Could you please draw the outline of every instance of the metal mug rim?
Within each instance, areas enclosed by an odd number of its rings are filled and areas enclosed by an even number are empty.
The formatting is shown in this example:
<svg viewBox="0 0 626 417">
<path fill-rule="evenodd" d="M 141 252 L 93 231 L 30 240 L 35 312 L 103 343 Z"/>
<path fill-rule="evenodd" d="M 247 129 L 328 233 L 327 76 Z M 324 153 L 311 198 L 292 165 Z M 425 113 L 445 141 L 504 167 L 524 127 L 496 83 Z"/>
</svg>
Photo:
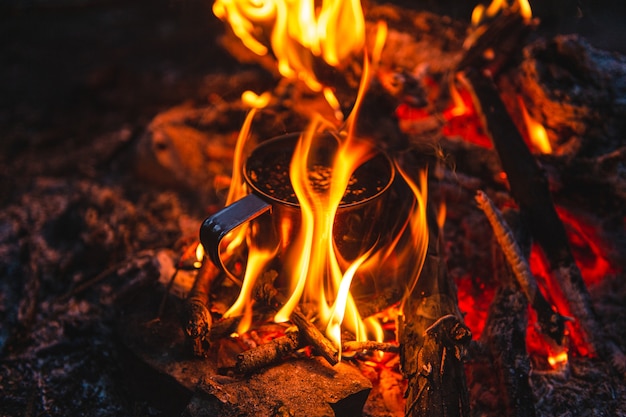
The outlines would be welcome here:
<svg viewBox="0 0 626 417">
<path fill-rule="evenodd" d="M 246 182 L 253 192 L 262 198 L 277 204 L 298 209 L 301 208 L 299 204 L 281 199 L 268 194 L 259 188 L 250 177 L 248 167 L 251 156 L 260 149 L 264 147 L 269 147 L 279 142 L 290 140 L 300 137 L 304 132 L 293 132 L 273 137 L 264 141 L 257 145 L 246 159 L 243 166 L 243 175 Z M 358 207 L 376 199 L 381 197 L 392 185 L 394 181 L 396 173 L 393 162 L 387 153 L 376 147 L 376 153 L 367 162 L 378 156 L 382 156 L 388 165 L 389 179 L 383 188 L 371 196 L 355 202 L 340 204 L 338 209 L 348 209 Z M 338 140 L 332 132 L 321 132 L 315 134 L 327 134 Z"/>
</svg>

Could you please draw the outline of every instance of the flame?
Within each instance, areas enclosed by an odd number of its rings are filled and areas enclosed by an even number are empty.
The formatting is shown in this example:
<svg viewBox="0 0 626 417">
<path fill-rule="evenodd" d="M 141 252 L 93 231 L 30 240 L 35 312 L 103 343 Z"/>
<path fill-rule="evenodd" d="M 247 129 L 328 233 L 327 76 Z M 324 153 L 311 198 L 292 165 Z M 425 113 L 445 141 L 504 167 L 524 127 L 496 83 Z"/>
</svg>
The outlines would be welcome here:
<svg viewBox="0 0 626 417">
<path fill-rule="evenodd" d="M 349 56 L 362 51 L 365 41 L 365 23 L 360 0 L 322 0 L 321 4 L 313 0 L 290 1 L 286 0 L 216 0 L 213 6 L 213 12 L 220 19 L 229 23 L 235 35 L 242 41 L 245 46 L 258 55 L 266 55 L 271 51 L 276 58 L 278 70 L 283 77 L 290 79 L 301 79 L 312 91 L 322 91 L 322 85 L 317 79 L 314 70 L 315 58 L 321 59 L 330 66 L 339 67 Z"/>
<path fill-rule="evenodd" d="M 515 0 L 511 3 L 507 0 L 492 0 L 492 2 L 486 7 L 482 4 L 477 5 L 472 12 L 471 21 L 472 25 L 477 26 L 484 22 L 486 20 L 491 19 L 506 10 L 516 11 L 526 20 L 532 19 L 532 11 L 529 2 L 526 0 Z"/>
<path fill-rule="evenodd" d="M 494 0 L 486 7 L 482 4 L 478 4 L 473 10 L 471 17 L 472 31 L 467 37 L 464 43 L 465 48 L 471 47 L 482 34 L 486 31 L 488 22 L 494 19 L 499 15 L 506 12 L 518 13 L 523 19 L 526 24 L 529 24 L 532 18 L 532 11 L 528 0 Z"/>
<path fill-rule="evenodd" d="M 251 110 L 247 114 L 239 133 L 235 147 L 233 162 L 232 174 L 228 194 L 226 200 L 226 205 L 231 204 L 246 195 L 248 191 L 243 178 L 243 160 L 244 150 L 249 143 L 250 133 L 252 123 L 255 116 L 258 111 L 268 105 L 271 97 L 270 93 L 265 93 L 259 96 L 249 90 L 242 94 L 242 102 L 251 106 Z M 226 261 L 233 253 L 237 252 L 246 239 L 248 225 L 244 224 L 231 232 L 223 239 L 224 243 L 221 245 L 225 248 L 221 256 Z M 233 282 L 242 283 L 227 269 L 226 273 Z"/>
<path fill-rule="evenodd" d="M 529 138 L 532 145 L 542 153 L 547 154 L 552 153 L 552 148 L 546 130 L 542 124 L 538 122 L 529 114 L 522 98 L 518 96 L 518 101 L 526 126 Z"/>
<path fill-rule="evenodd" d="M 204 259 L 205 251 L 203 245 L 200 243 L 197 244 L 195 255 L 196 253 L 196 260 L 194 263 L 194 267 L 196 268 L 200 268 L 202 264 L 202 260 Z"/>
<path fill-rule="evenodd" d="M 233 31 L 250 50 L 260 55 L 272 53 L 276 59 L 278 70 L 283 77 L 304 82 L 311 90 L 322 93 L 334 111 L 336 120 L 344 121 L 339 102 L 332 88 L 324 85 L 317 79 L 314 69 L 321 62 L 340 69 L 351 57 L 362 54 L 364 63 L 359 90 L 350 114 L 343 124 L 343 130 L 330 132 L 337 124 L 316 115 L 297 143 L 289 169 L 289 177 L 299 204 L 300 219 L 295 237 L 281 255 L 284 270 L 281 276 L 289 278 L 286 302 L 273 318 L 277 322 L 287 321 L 302 299 L 317 306 L 314 319 L 341 353 L 341 328 L 351 331 L 359 342 L 369 337 L 383 341 L 383 329 L 375 317 L 362 320 L 349 288 L 361 271 L 379 265 L 371 260 L 390 258 L 391 250 L 387 247 L 382 255 L 375 245 L 349 262 L 339 251 L 334 240 L 334 226 L 341 202 L 355 170 L 377 152 L 369 142 L 356 138 L 356 119 L 373 71 L 377 66 L 386 40 L 387 28 L 384 22 L 379 22 L 370 60 L 365 46 L 365 21 L 359 0 L 216 0 L 213 9 L 217 17 L 229 23 Z M 227 238 L 225 256 L 247 246 L 248 257 L 239 297 L 226 313 L 225 317 L 240 315 L 251 318 L 252 292 L 256 279 L 276 255 L 275 251 L 261 248 L 254 238 L 254 224 L 234 230 Z M 227 205 L 249 192 L 241 179 L 243 150 L 247 143 L 251 124 L 256 110 L 269 104 L 269 98 L 248 92 L 241 100 L 252 107 L 238 138 L 233 166 L 233 175 Z M 323 131 L 325 136 L 331 134 L 337 139 L 337 149 L 329 168 L 329 186 L 323 192 L 316 188 L 310 179 L 315 173 L 309 161 Z M 425 226 L 425 192 L 418 192 L 419 202 L 414 205 L 418 220 L 406 221 L 408 233 L 415 234 L 417 228 Z M 418 242 L 418 258 L 407 258 L 406 262 L 421 268 L 426 251 L 423 237 L 410 239 Z M 296 226 L 287 218 L 280 226 L 279 235 L 288 237 Z M 250 322 L 245 320 L 237 332 L 245 331 Z M 404 251 L 405 256 L 414 255 L 413 251 Z M 402 239 L 395 237 L 392 247 Z"/>
<path fill-rule="evenodd" d="M 274 251 L 260 249 L 249 242 L 250 235 L 248 235 L 248 247 L 251 249 L 249 253 L 241 290 L 237 299 L 233 305 L 224 313 L 223 317 L 226 318 L 230 317 L 243 316 L 238 325 L 237 331 L 240 335 L 249 329 L 252 322 L 253 290 L 256 282 L 256 278 L 262 274 L 265 268 L 275 255 Z"/>
<path fill-rule="evenodd" d="M 450 96 L 453 104 L 452 108 L 448 110 L 449 113 L 447 114 L 448 118 L 457 117 L 465 115 L 471 113 L 472 110 L 470 108 L 465 102 L 465 101 L 458 90 L 454 82 L 449 83 Z"/>
<path fill-rule="evenodd" d="M 567 364 L 568 362 L 568 355 L 567 351 L 564 350 L 560 352 L 552 355 L 549 355 L 547 359 L 549 364 L 553 369 L 557 369 L 561 368 Z"/>
<path fill-rule="evenodd" d="M 406 245 L 400 256 L 413 267 L 410 276 L 412 277 L 411 281 L 408 285 L 398 313 L 403 315 L 404 304 L 415 288 L 426 257 L 429 239 L 429 234 L 427 224 L 426 201 L 427 203 L 427 171 L 424 169 L 419 172 L 419 186 L 406 171 L 401 168 L 399 164 L 396 164 L 396 168 L 410 188 L 415 198 L 414 207 L 409 217 L 409 232 L 411 240 L 410 244 Z"/>
<path fill-rule="evenodd" d="M 365 327 L 361 321 L 355 302 L 348 290 L 354 275 L 367 256 L 361 256 L 342 273 L 341 257 L 337 252 L 333 238 L 334 221 L 341 202 L 353 172 L 372 155 L 372 146 L 365 142 L 356 142 L 347 138 L 342 138 L 333 163 L 329 189 L 322 193 L 315 189 L 311 181 L 311 172 L 307 163 L 316 132 L 314 123 L 297 144 L 290 168 L 290 176 L 301 210 L 301 224 L 297 239 L 290 251 L 286 267 L 294 276 L 291 286 L 291 296 L 280 311 L 276 314 L 275 321 L 286 321 L 301 298 L 316 304 L 320 321 L 327 324 L 327 331 L 338 348 L 342 347 L 339 327 L 345 319 L 347 328 L 355 334 L 358 340 L 366 340 Z"/>
</svg>

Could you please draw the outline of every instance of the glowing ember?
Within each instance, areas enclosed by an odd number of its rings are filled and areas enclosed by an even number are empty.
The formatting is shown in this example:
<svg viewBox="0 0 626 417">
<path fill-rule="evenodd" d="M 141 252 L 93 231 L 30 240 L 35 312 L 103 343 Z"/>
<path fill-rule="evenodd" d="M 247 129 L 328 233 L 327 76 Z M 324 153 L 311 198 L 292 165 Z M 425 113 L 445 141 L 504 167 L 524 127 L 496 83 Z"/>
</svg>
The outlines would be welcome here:
<svg viewBox="0 0 626 417">
<path fill-rule="evenodd" d="M 552 355 L 548 356 L 548 361 L 551 366 L 555 369 L 557 369 L 567 364 L 568 360 L 568 355 L 566 351 L 561 351 L 561 352 L 554 355 Z"/>
</svg>

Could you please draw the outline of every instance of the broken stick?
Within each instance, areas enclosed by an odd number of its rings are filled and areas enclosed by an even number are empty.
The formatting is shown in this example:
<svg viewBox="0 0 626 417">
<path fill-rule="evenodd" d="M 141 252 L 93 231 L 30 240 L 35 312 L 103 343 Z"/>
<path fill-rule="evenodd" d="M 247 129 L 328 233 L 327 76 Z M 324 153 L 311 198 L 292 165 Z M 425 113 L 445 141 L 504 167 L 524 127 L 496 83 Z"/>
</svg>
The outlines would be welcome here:
<svg viewBox="0 0 626 417">
<path fill-rule="evenodd" d="M 332 344 L 319 330 L 319 329 L 304 316 L 297 307 L 291 312 L 290 320 L 298 329 L 304 342 L 313 346 L 319 354 L 323 356 L 332 366 L 339 362 L 339 352 Z M 271 284 L 278 274 L 274 271 L 269 271 L 262 276 L 257 286 L 255 299 L 262 301 L 275 310 L 278 311 L 285 302 L 285 297 Z"/>
<path fill-rule="evenodd" d="M 247 374 L 277 362 L 286 356 L 299 348 L 300 344 L 299 335 L 298 331 L 288 331 L 285 336 L 279 337 L 257 347 L 246 351 L 238 355 L 236 370 L 241 373 Z"/>
</svg>

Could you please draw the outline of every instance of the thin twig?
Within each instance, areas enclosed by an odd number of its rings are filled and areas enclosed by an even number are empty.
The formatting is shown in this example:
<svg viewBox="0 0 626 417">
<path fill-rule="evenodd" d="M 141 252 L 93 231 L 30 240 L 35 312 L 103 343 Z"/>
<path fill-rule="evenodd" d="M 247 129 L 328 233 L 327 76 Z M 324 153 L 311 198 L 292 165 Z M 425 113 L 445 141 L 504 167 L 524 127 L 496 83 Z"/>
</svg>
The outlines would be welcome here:
<svg viewBox="0 0 626 417">
<path fill-rule="evenodd" d="M 398 353 L 400 352 L 400 348 L 398 344 L 380 342 L 372 341 L 347 341 L 342 343 L 342 351 L 347 352 L 370 351 L 374 350 L 383 352 Z"/>
</svg>

